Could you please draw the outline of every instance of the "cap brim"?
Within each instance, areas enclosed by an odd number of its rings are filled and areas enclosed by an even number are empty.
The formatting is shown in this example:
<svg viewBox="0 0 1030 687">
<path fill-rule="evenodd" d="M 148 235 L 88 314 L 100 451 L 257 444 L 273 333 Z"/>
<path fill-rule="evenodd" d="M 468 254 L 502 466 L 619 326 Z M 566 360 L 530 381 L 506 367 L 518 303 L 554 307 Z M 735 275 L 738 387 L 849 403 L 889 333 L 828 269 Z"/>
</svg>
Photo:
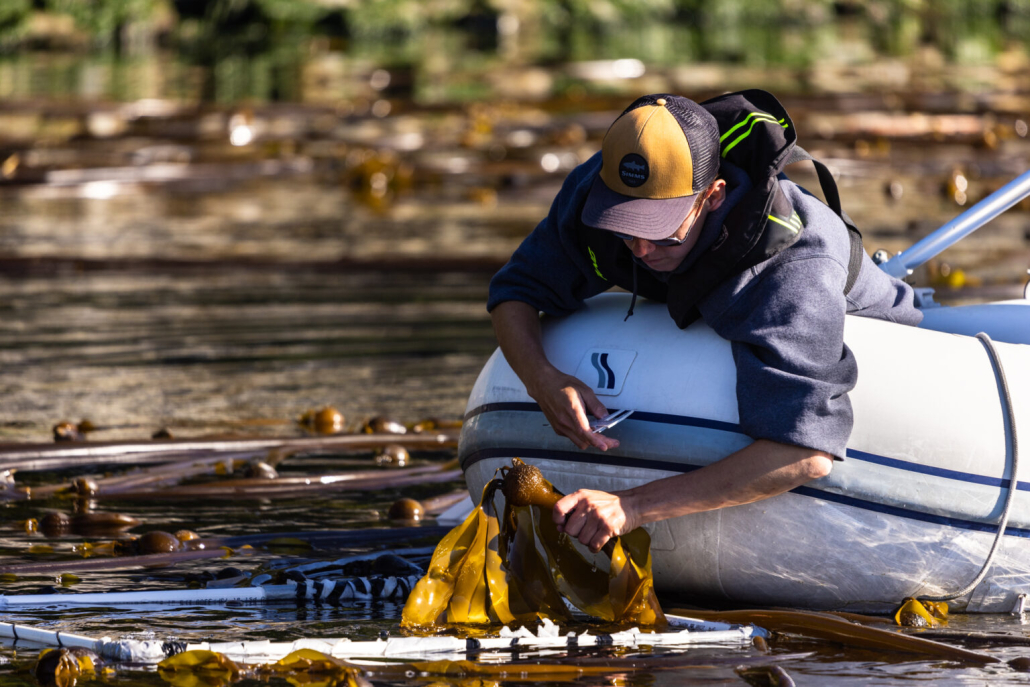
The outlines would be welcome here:
<svg viewBox="0 0 1030 687">
<path fill-rule="evenodd" d="M 642 199 L 623 195 L 613 191 L 597 175 L 589 192 L 581 216 L 582 221 L 588 226 L 638 237 L 649 240 L 667 239 L 678 230 L 690 211 L 697 194 L 669 199 Z"/>
</svg>

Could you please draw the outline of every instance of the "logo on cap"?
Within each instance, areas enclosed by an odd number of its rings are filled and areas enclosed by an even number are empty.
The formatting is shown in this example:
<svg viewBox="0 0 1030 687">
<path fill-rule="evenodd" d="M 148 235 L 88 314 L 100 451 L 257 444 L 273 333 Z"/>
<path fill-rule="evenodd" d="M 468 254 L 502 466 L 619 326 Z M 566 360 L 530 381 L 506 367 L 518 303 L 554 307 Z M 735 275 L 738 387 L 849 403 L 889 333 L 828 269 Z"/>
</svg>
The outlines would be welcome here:
<svg viewBox="0 0 1030 687">
<path fill-rule="evenodd" d="M 649 176 L 649 169 L 647 161 L 641 155 L 634 153 L 629 153 L 624 156 L 619 165 L 619 176 L 621 181 L 627 186 L 635 188 L 640 186 L 646 182 Z"/>
</svg>

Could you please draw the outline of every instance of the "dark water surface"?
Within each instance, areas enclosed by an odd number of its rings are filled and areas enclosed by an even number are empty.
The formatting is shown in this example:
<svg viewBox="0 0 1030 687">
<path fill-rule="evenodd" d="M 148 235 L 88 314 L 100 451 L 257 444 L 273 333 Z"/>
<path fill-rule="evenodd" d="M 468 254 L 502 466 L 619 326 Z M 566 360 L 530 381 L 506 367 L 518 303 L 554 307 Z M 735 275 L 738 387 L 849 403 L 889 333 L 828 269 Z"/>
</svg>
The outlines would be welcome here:
<svg viewBox="0 0 1030 687">
<path fill-rule="evenodd" d="M 429 104 L 398 97 L 375 113 L 366 71 L 357 71 L 362 90 L 337 102 L 198 107 L 173 99 L 136 100 L 127 105 L 93 99 L 41 103 L 39 88 L 12 89 L 0 111 L 0 206 L 0 441 L 49 441 L 52 424 L 87 419 L 102 427 L 93 440 L 145 439 L 162 426 L 180 438 L 230 432 L 249 436 L 300 435 L 295 420 L 306 410 L 330 404 L 342 411 L 350 428 L 376 414 L 411 423 L 426 417 L 458 419 L 479 370 L 496 345 L 484 306 L 490 276 L 546 212 L 567 171 L 597 151 L 607 125 L 636 93 L 674 88 L 698 97 L 715 94 L 719 75 L 734 74 L 732 86 L 779 83 L 805 146 L 835 168 L 846 208 L 865 232 L 867 249 L 900 250 L 1030 166 L 1030 95 L 1016 68 L 950 71 L 907 62 L 912 84 L 942 73 L 958 80 L 980 78 L 984 88 L 909 89 L 904 82 L 874 96 L 853 69 L 813 66 L 803 87 L 781 68 L 659 69 L 580 96 L 527 96 L 520 69 L 498 73 L 512 95 L 490 104 Z M 0 619 L 92 635 L 224 640 L 346 636 L 363 639 L 398 630 L 399 606 L 378 602 L 331 608 L 298 606 L 50 610 L 2 614 Z M 132 533 L 190 528 L 205 536 L 393 527 L 384 514 L 399 495 L 424 499 L 463 486 L 457 482 L 285 499 L 101 501 L 97 506 L 142 520 Z M 981 668 L 781 637 L 769 657 L 806 652 L 781 664 L 799 685 L 1026 684 L 1030 678 L 1003 665 Z M 1030 259 L 1030 205 L 1022 204 L 915 275 L 918 285 L 935 285 L 942 301 L 995 299 L 1019 295 Z M 236 566 L 248 571 L 294 558 L 338 559 L 354 548 L 289 551 L 259 548 L 253 555 L 185 563 L 172 568 L 82 572 L 70 592 L 182 588 L 187 574 Z M 27 535 L 21 523 L 53 510 L 72 511 L 70 497 L 0 501 L 0 545 L 5 565 L 82 560 L 75 547 L 104 537 Z M 576 680 L 591 685 L 743 684 L 735 665 L 762 653 L 737 648 L 691 650 L 705 666 Z M 284 460 L 282 476 L 317 475 L 375 466 L 371 451 Z M 1006 616 L 958 616 L 950 629 L 1030 638 L 1022 619 Z M 0 682 L 34 684 L 26 668 L 37 650 L 0 644 Z M 0 579 L 2 594 L 34 594 L 60 583 L 56 572 Z M 125 470 L 103 467 L 15 475 L 18 484 L 66 483 L 79 474 Z M 612 65 L 585 62 L 524 71 L 555 82 Z M 115 685 L 164 684 L 153 672 L 124 669 L 104 681 Z M 1030 654 L 1030 647 L 998 643 L 983 649 L 1005 660 Z M 440 465 L 453 451 L 413 452 L 416 465 Z M 830 87 L 842 78 L 858 80 L 853 93 Z M 792 173 L 804 184 L 815 178 L 801 168 Z M 25 65 L 0 65 L 0 76 Z"/>
</svg>

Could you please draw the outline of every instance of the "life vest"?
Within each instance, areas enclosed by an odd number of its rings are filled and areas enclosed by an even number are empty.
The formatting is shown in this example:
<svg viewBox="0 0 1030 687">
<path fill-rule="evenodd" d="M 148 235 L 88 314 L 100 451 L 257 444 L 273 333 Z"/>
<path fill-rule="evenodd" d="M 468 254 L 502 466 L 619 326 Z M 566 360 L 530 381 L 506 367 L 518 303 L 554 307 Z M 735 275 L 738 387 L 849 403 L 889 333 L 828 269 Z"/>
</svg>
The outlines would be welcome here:
<svg viewBox="0 0 1030 687">
<path fill-rule="evenodd" d="M 712 98 L 699 104 L 713 115 L 719 127 L 721 156 L 743 170 L 751 180 L 752 188 L 727 214 L 718 237 L 684 272 L 673 274 L 665 283 L 646 270 L 636 269 L 632 255 L 622 240 L 608 231 L 580 225 L 580 243 L 598 276 L 651 300 L 666 302 L 671 316 L 681 329 L 700 318 L 698 304 L 720 283 L 772 257 L 797 242 L 804 228 L 792 205 L 781 189 L 777 176 L 789 164 L 803 160 L 813 161 L 828 206 L 841 218 L 849 232 L 851 249 L 845 296 L 857 280 L 863 257 L 861 234 L 841 207 L 837 187 L 829 170 L 796 144 L 797 137 L 794 125 L 784 108 L 772 94 L 757 88 Z"/>
</svg>

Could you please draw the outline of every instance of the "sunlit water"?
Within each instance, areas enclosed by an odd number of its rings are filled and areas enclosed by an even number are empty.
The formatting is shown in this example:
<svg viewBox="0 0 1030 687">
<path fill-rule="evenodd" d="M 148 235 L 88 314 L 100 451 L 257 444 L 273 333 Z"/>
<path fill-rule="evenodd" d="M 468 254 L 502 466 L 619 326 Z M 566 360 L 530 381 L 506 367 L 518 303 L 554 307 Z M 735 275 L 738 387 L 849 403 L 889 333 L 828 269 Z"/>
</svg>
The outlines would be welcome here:
<svg viewBox="0 0 1030 687">
<path fill-rule="evenodd" d="M 357 116 L 325 122 L 325 109 L 260 110 L 253 116 L 267 129 L 259 145 L 230 150 L 230 114 L 157 118 L 112 141 L 83 135 L 24 149 L 10 185 L 0 188 L 0 399 L 0 441 L 48 441 L 54 422 L 87 418 L 103 428 L 94 439 L 143 439 L 162 426 L 179 437 L 231 432 L 248 435 L 299 435 L 295 421 L 304 411 L 330 404 L 344 412 L 349 427 L 381 413 L 409 423 L 426 417 L 459 418 L 476 375 L 495 345 L 484 304 L 490 275 L 543 215 L 567 170 L 596 151 L 605 129 L 623 103 L 609 97 L 574 110 L 543 105 L 488 112 L 481 137 L 467 108 L 383 117 Z M 837 169 L 845 207 L 865 231 L 867 249 L 901 249 L 1026 167 L 1030 146 L 1018 128 L 1020 100 L 985 125 L 960 98 L 943 99 L 939 111 L 959 110 L 975 120 L 971 135 L 891 136 L 889 127 L 859 129 L 849 113 L 915 107 L 899 99 L 786 96 L 806 146 Z M 379 602 L 339 607 L 273 606 L 18 611 L 1 619 L 86 634 L 209 640 L 332 637 L 371 638 L 398 631 L 398 605 Z M 215 501 L 113 501 L 99 506 L 141 519 L 137 532 L 190 528 L 205 536 L 393 527 L 384 514 L 399 495 L 426 498 L 462 486 L 460 482 L 287 500 Z M 769 657 L 806 652 L 781 664 L 799 684 L 1025 684 L 1029 679 L 1003 665 L 979 669 L 781 637 Z M 1023 206 L 941 258 L 1006 297 L 1017 293 L 1027 264 L 1027 208 Z M 82 572 L 70 592 L 183 588 L 187 574 L 233 566 L 250 571 L 288 559 L 341 557 L 350 549 L 288 551 L 259 549 L 253 556 L 191 562 L 164 569 Z M 70 499 L 0 502 L 0 543 L 6 567 L 31 562 L 80 560 L 71 548 L 90 538 L 68 535 L 54 539 L 24 532 L 20 523 L 50 510 L 70 511 Z M 582 684 L 741 684 L 736 664 L 765 656 L 754 649 L 691 649 L 699 666 L 576 681 Z M 952 629 L 1030 637 L 1020 619 L 1007 616 L 956 616 Z M 27 670 L 36 648 L 0 648 L 0 681 L 33 684 Z M 284 462 L 283 475 L 340 472 L 333 460 L 358 459 L 374 466 L 371 452 Z M 56 574 L 28 574 L 0 583 L 1 593 L 39 593 L 57 585 Z M 116 685 L 163 684 L 155 673 L 125 668 L 107 681 Z M 24 484 L 64 483 L 87 469 L 16 476 Z M 1030 647 L 998 644 L 983 649 L 1004 659 L 1030 654 Z M 415 452 L 415 462 L 440 464 L 450 454 Z M 32 175 L 54 168 L 71 175 L 44 183 Z M 921 283 L 949 284 L 939 265 Z M 170 163 L 158 177 L 140 178 L 139 171 Z M 290 123 L 283 135 L 268 134 L 271 121 Z M 955 200 L 955 173 L 962 175 L 963 207 Z M 991 297 L 979 291 L 944 292 L 942 296 Z"/>
</svg>

